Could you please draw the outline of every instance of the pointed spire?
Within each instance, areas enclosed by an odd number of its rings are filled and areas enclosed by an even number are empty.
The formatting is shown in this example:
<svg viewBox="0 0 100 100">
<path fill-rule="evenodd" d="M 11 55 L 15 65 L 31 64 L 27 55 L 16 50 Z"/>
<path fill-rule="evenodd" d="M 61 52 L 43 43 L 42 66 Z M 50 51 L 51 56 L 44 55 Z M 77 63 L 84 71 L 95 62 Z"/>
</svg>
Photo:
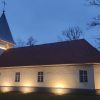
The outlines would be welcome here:
<svg viewBox="0 0 100 100">
<path fill-rule="evenodd" d="M 3 14 L 5 11 L 6 4 L 7 4 L 5 0 L 2 1 L 3 5 Z"/>
<path fill-rule="evenodd" d="M 10 43 L 15 44 L 13 39 L 11 33 L 7 20 L 4 12 L 3 12 L 1 17 L 0 20 L 0 39 Z"/>
</svg>

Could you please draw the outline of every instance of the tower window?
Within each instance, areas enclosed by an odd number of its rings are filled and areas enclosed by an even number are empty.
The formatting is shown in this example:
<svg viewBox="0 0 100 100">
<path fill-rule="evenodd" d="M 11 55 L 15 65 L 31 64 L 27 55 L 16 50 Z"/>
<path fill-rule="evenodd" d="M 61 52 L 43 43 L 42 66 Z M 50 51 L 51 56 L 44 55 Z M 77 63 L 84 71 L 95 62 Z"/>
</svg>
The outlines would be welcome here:
<svg viewBox="0 0 100 100">
<path fill-rule="evenodd" d="M 41 82 L 45 81 L 44 80 L 44 73 L 42 72 L 38 72 L 38 80 L 36 81 Z"/>
<path fill-rule="evenodd" d="M 20 72 L 16 72 L 15 75 L 15 82 L 20 82 Z"/>
</svg>

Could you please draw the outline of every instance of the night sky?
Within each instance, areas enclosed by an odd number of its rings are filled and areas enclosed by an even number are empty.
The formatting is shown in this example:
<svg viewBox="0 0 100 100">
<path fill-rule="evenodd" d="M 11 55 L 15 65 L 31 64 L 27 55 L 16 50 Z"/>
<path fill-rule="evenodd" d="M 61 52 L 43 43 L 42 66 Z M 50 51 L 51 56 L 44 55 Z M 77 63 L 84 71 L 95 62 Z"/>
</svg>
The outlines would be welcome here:
<svg viewBox="0 0 100 100">
<path fill-rule="evenodd" d="M 6 7 L 6 11 L 5 13 L 10 27 L 15 41 L 16 41 L 19 39 L 21 39 L 25 41 L 31 36 L 33 36 L 38 42 L 36 43 L 40 44 L 43 43 L 54 42 L 59 40 L 58 37 L 62 37 L 63 38 L 61 34 L 63 30 L 67 29 L 69 27 L 74 26 L 78 26 L 82 29 L 84 34 L 83 38 L 87 39 L 90 43 L 92 40 L 92 44 L 95 40 L 95 38 L 99 36 L 100 29 L 99 29 L 100 27 L 97 27 L 92 29 L 88 29 L 88 22 L 92 20 L 92 18 L 98 15 L 100 10 L 100 8 L 96 7 L 92 7 L 88 6 L 86 0 L 6 0 L 7 4 Z M 1 15 L 3 6 L 1 2 L 0 11 Z"/>
</svg>

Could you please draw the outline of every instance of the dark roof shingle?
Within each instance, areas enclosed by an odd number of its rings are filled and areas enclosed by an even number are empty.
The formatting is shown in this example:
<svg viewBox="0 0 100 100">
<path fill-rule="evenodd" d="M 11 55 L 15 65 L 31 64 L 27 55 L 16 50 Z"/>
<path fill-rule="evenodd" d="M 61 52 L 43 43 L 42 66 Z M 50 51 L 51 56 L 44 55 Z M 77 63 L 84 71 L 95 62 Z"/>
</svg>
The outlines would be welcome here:
<svg viewBox="0 0 100 100">
<path fill-rule="evenodd" d="M 0 57 L 0 66 L 3 67 L 16 66 L 20 66 L 37 65 L 41 65 L 58 64 L 65 64 L 88 63 L 100 63 L 100 52 L 98 51 L 93 47 L 86 41 L 83 39 L 79 40 L 75 40 L 73 41 L 52 43 L 40 45 L 25 47 L 16 48 L 10 49 L 2 54 Z"/>
</svg>

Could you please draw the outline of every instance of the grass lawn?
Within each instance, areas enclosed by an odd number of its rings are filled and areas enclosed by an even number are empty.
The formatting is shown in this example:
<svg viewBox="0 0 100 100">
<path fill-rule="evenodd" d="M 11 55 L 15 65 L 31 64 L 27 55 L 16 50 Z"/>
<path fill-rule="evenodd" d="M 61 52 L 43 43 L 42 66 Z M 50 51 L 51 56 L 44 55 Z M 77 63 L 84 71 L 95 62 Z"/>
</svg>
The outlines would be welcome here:
<svg viewBox="0 0 100 100">
<path fill-rule="evenodd" d="M 0 100 L 100 100 L 100 96 L 92 95 L 58 95 L 43 93 L 34 93 L 28 94 L 14 93 L 3 93 L 5 94 L 1 93 L 0 94 Z"/>
</svg>

